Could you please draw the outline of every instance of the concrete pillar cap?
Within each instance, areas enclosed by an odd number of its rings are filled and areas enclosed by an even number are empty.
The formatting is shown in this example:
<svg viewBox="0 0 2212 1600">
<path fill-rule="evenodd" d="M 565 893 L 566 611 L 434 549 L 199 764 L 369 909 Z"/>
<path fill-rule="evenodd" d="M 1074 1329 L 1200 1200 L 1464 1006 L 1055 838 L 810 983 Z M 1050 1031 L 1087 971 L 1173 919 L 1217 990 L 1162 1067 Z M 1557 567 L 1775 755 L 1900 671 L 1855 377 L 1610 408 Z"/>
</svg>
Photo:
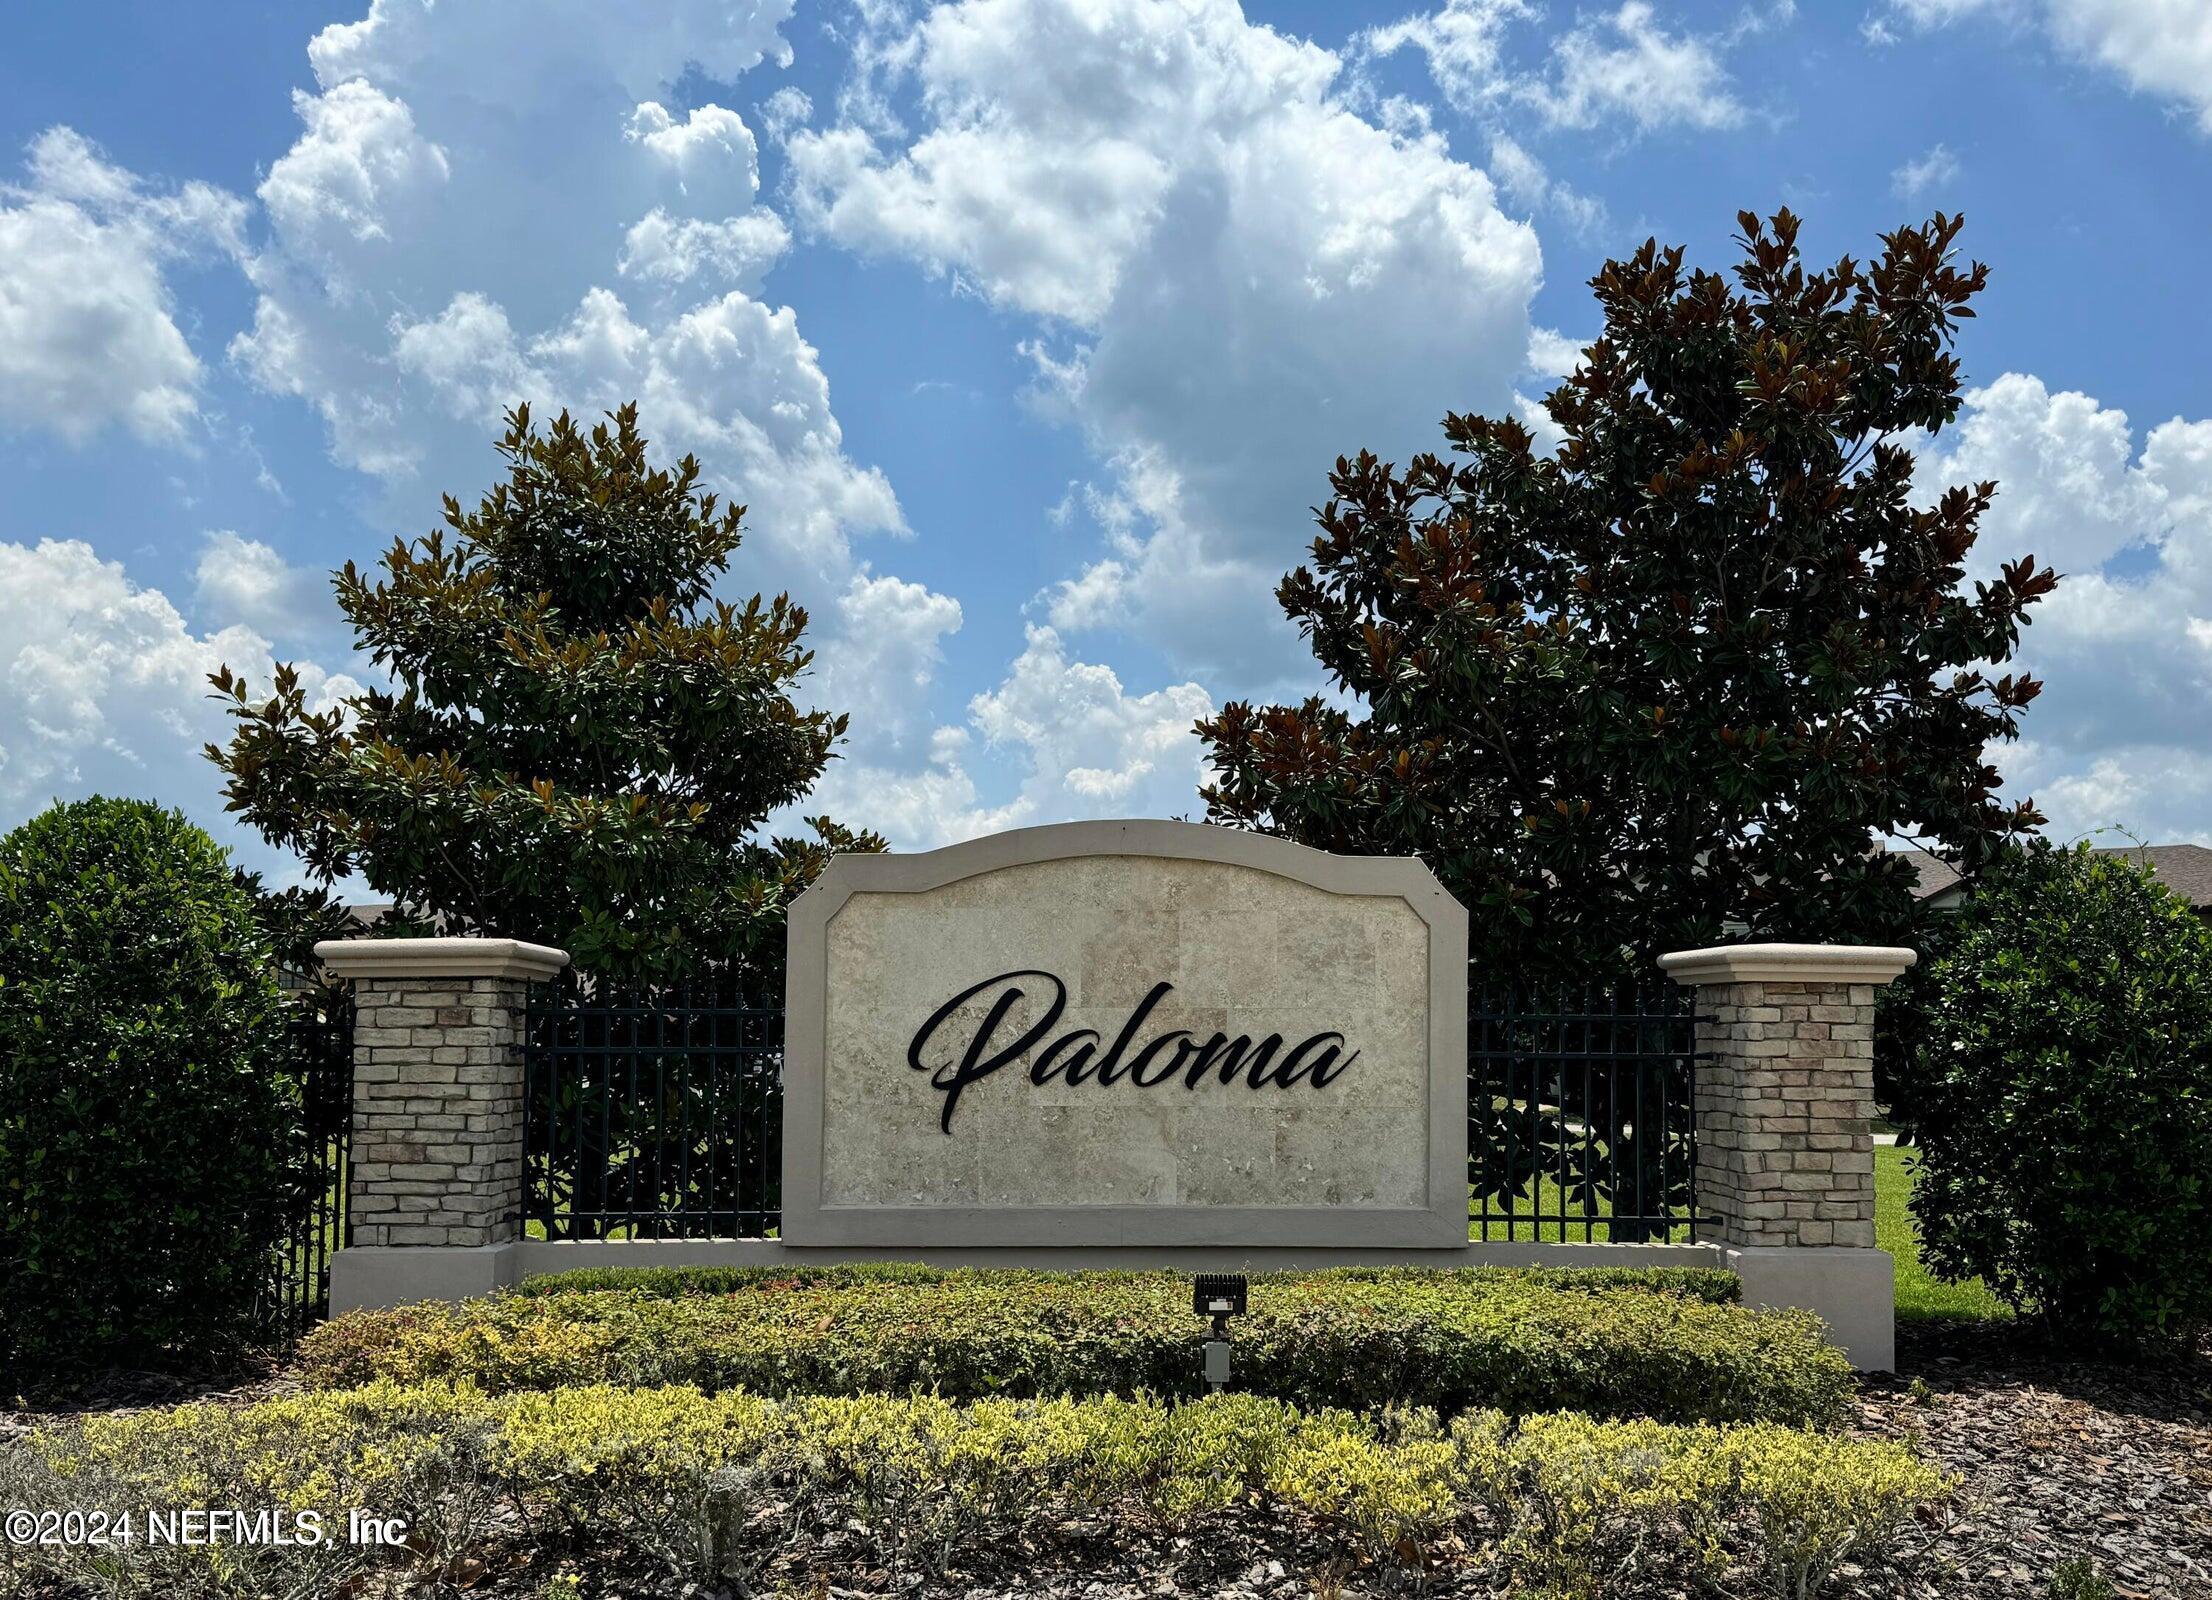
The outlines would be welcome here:
<svg viewBox="0 0 2212 1600">
<path fill-rule="evenodd" d="M 1885 985 L 1917 962 L 1917 951 L 1903 947 L 1762 943 L 1712 947 L 1661 955 L 1658 965 L 1672 980 L 1685 985 L 1716 985 L 1747 982 L 1835 983 Z"/>
<path fill-rule="evenodd" d="M 378 939 L 372 938 L 323 941 L 314 946 L 316 955 L 330 975 L 337 978 L 548 978 L 569 965 L 570 956 L 560 949 L 507 938 L 435 937 L 429 938 Z"/>
</svg>

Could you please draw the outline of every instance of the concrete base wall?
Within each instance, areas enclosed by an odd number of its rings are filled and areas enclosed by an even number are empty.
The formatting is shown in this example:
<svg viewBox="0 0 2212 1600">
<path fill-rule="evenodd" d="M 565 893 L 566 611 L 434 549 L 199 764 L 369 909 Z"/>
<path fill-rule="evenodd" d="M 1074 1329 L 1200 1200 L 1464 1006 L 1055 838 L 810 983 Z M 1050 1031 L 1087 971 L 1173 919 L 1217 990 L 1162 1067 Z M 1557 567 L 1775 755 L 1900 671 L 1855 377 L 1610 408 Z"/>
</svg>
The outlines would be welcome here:
<svg viewBox="0 0 2212 1600">
<path fill-rule="evenodd" d="M 1363 1250 L 1312 1248 L 1099 1247 L 1090 1249 L 979 1247 L 926 1250 L 856 1247 L 793 1247 L 778 1240 L 721 1240 L 596 1242 L 527 1241 L 477 1248 L 348 1248 L 332 1262 L 332 1313 L 425 1300 L 456 1300 L 489 1293 L 535 1274 L 605 1267 L 782 1266 L 875 1261 L 920 1261 L 943 1267 L 1264 1272 L 1352 1266 L 1472 1267 L 1477 1266 L 1606 1267 L 1719 1267 L 1739 1274 L 1746 1304 L 1809 1309 L 1828 1322 L 1832 1340 L 1860 1370 L 1887 1371 L 1894 1367 L 1893 1267 L 1886 1252 L 1859 1249 L 1729 1248 L 1713 1245 L 1649 1245 L 1478 1243 L 1447 1250 Z"/>
<path fill-rule="evenodd" d="M 1741 1278 L 1744 1302 L 1749 1305 L 1812 1310 L 1828 1324 L 1830 1338 L 1862 1372 L 1895 1370 L 1894 1301 L 1894 1263 L 1888 1252 L 1861 1248 L 1730 1247 L 1722 1264 Z"/>
<path fill-rule="evenodd" d="M 330 1301 L 332 1314 L 432 1300 L 454 1301 L 485 1295 L 519 1281 L 518 1245 L 511 1243 L 464 1247 L 410 1246 L 352 1246 L 339 1250 L 330 1260 Z"/>
</svg>

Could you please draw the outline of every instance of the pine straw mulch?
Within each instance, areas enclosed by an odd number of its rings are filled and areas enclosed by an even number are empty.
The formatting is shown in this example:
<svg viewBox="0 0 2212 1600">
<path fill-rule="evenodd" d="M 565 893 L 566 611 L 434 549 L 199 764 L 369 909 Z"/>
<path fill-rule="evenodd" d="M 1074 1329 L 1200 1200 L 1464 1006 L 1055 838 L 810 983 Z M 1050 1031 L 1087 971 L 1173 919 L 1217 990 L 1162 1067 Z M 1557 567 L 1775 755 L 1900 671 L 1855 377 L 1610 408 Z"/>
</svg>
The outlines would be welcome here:
<svg viewBox="0 0 2212 1600">
<path fill-rule="evenodd" d="M 2171 1363 L 2098 1361 L 2052 1351 L 2012 1324 L 1936 1324 L 1900 1327 L 1899 1374 L 1865 1381 L 1856 1407 L 1858 1432 L 1911 1440 L 1932 1460 L 1964 1479 L 1960 1499 L 1933 1531 L 1918 1574 L 1939 1593 L 1985 1600 L 2046 1600 L 2053 1570 L 2070 1558 L 2086 1558 L 2124 1596 L 2153 1600 L 2212 1600 L 2212 1347 Z"/>
</svg>

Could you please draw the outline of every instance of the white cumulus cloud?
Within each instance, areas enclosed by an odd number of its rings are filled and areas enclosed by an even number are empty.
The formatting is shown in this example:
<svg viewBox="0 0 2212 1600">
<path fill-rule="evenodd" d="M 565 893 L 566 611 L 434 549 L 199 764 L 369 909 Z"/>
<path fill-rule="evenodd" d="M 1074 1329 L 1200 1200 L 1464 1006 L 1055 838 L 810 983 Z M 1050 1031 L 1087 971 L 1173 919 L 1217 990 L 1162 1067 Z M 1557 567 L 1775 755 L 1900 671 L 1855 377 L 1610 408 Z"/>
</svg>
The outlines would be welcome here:
<svg viewBox="0 0 2212 1600">
<path fill-rule="evenodd" d="M 234 196 L 201 182 L 161 191 L 105 159 L 90 142 L 68 127 L 53 127 L 31 141 L 20 182 L 0 183 L 0 427 L 48 428 L 77 443 L 114 424 L 150 441 L 183 441 L 198 412 L 202 364 L 177 322 L 166 269 L 182 258 L 239 251 L 244 205 Z"/>
<path fill-rule="evenodd" d="M 846 760 L 875 765 L 920 756 L 929 731 L 924 707 L 943 657 L 942 639 L 960 629 L 964 617 L 959 602 L 919 584 L 888 576 L 856 575 L 839 599 L 830 622 L 839 645 L 817 659 L 814 695 L 823 706 L 852 713 Z"/>
<path fill-rule="evenodd" d="M 1331 52 L 1248 22 L 1233 0 L 964 0 L 936 8 L 878 54 L 894 92 L 910 95 L 916 132 L 893 138 L 855 118 L 791 135 L 787 148 L 801 224 L 861 252 L 902 256 L 1030 319 L 1038 403 L 1082 431 L 1104 467 L 1099 491 L 1134 514 L 1096 532 L 1105 548 L 1047 599 L 1057 626 L 1119 622 L 1155 641 L 1178 671 L 1256 679 L 1289 670 L 1298 648 L 1268 596 L 1305 545 L 1328 461 L 1366 445 L 1399 454 L 1433 444 L 1445 409 L 1505 405 L 1524 351 L 1541 258 L 1533 231 L 1501 214 L 1490 182 L 1412 118 L 1371 123 L 1334 92 L 1343 63 Z"/>
<path fill-rule="evenodd" d="M 647 432 L 669 455 L 696 450 L 724 491 L 752 507 L 744 576 L 764 585 L 838 594 L 858 569 L 852 539 L 905 529 L 890 484 L 846 455 L 826 376 L 790 309 L 756 296 L 789 239 L 782 220 L 759 203 L 758 142 L 739 112 L 714 103 L 677 107 L 671 86 L 693 69 L 733 82 L 764 61 L 786 62 L 789 0 L 613 10 L 578 0 L 426 7 L 415 0 L 376 0 L 362 21 L 325 28 L 308 46 L 317 84 L 296 97 L 303 130 L 260 185 L 270 237 L 249 263 L 257 300 L 253 326 L 234 341 L 231 354 L 263 388 L 304 397 L 325 417 L 336 459 L 384 479 L 398 505 L 483 482 L 500 411 L 517 400 L 592 412 L 637 398 Z"/>
<path fill-rule="evenodd" d="M 1194 814 L 1206 767 L 1192 724 L 1216 709 L 1205 689 L 1190 681 L 1132 695 L 1109 667 L 1072 658 L 1054 629 L 1031 626 L 1023 649 L 998 687 L 972 698 L 965 726 L 947 725 L 934 730 L 928 764 L 919 770 L 869 766 L 864 759 L 834 765 L 817 795 L 884 830 L 900 848 L 928 848 L 1012 827 L 1072 819 Z M 978 751 L 999 757 L 1017 771 L 1017 785 L 1010 797 L 992 803 L 969 768 Z"/>
<path fill-rule="evenodd" d="M 195 595 L 200 613 L 251 628 L 270 638 L 296 637 L 317 630 L 325 596 L 323 575 L 293 567 L 271 546 L 227 530 L 213 530 L 205 536 L 195 570 Z"/>
<path fill-rule="evenodd" d="M 242 623 L 196 633 L 164 593 L 132 583 L 120 563 L 103 560 L 83 541 L 47 539 L 35 545 L 0 543 L 0 829 L 11 825 L 51 803 L 96 793 L 159 798 L 210 824 L 252 864 L 284 868 L 257 839 L 235 825 L 221 823 L 220 775 L 201 753 L 202 744 L 225 740 L 228 721 L 210 695 L 206 677 L 223 665 L 264 686 L 274 668 L 266 638 Z M 356 690 L 354 679 L 298 662 L 311 701 L 322 707 Z"/>
<path fill-rule="evenodd" d="M 2044 694 L 2027 709 L 2022 743 L 1994 752 L 2013 792 L 2034 794 L 2059 838 L 2118 823 L 2158 842 L 2203 838 L 2212 826 L 2212 727 L 2198 710 L 2212 693 L 2212 421 L 2174 418 L 2151 428 L 2140 443 L 2126 414 L 2079 392 L 2053 391 L 2032 375 L 2009 373 L 1970 394 L 1959 426 L 1922 450 L 1915 479 L 1925 498 L 1948 484 L 1995 480 L 2000 486 L 1972 559 L 1972 575 L 1987 577 L 1998 561 L 2031 553 L 2063 574 L 2058 591 L 2032 611 L 2017 662 L 2046 682 Z"/>
<path fill-rule="evenodd" d="M 1625 125 L 1643 134 L 1667 127 L 1723 128 L 1737 126 L 1746 116 L 1722 57 L 1730 45 L 1792 14 L 1787 0 L 1770 14 L 1748 10 L 1733 26 L 1710 39 L 1668 29 L 1649 0 L 1626 0 L 1610 12 L 1584 17 L 1550 41 L 1548 58 L 1530 66 L 1516 63 L 1505 46 L 1511 24 L 1532 22 L 1546 13 L 1526 0 L 1448 0 L 1440 9 L 1365 30 L 1353 40 L 1358 55 L 1380 59 L 1408 49 L 1422 54 L 1437 88 L 1454 108 L 1471 117 L 1523 109 L 1556 126 L 1580 129 Z M 1516 143 L 1503 159 L 1525 162 L 1533 159 Z"/>
<path fill-rule="evenodd" d="M 1676 124 L 1706 129 L 1736 127 L 1746 115 L 1715 52 L 1706 42 L 1688 34 L 1668 33 L 1646 0 L 1628 0 L 1600 24 L 1587 24 L 1569 31 L 1554 45 L 1555 73 L 1550 83 L 1534 86 L 1527 97 L 1551 121 L 1570 127 L 1593 127 L 1602 121 L 1623 120 L 1644 131 Z"/>
<path fill-rule="evenodd" d="M 1944 144 L 1938 143 L 1920 157 L 1903 163 L 1892 172 L 1892 191 L 1901 199 L 1916 200 L 1932 191 L 1940 193 L 1955 183 L 1962 170 L 1958 158 Z"/>
<path fill-rule="evenodd" d="M 1888 0 L 1886 11 L 1872 19 L 1866 32 L 1877 43 L 1895 43 L 1901 28 L 1920 30 L 1942 27 L 1977 17 L 2035 21 L 2067 53 L 2106 68 L 2135 90 L 2192 111 L 2201 132 L 2212 136 L 2212 7 L 2199 0 Z"/>
</svg>

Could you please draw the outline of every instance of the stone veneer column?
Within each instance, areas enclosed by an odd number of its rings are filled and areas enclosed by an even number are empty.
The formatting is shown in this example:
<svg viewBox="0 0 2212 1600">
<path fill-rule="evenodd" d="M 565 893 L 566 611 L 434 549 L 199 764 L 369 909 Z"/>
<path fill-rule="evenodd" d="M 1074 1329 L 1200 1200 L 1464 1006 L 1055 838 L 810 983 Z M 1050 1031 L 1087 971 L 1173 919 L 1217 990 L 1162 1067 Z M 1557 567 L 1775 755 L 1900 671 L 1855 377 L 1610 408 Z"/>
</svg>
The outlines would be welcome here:
<svg viewBox="0 0 2212 1600">
<path fill-rule="evenodd" d="M 1893 1360 L 1893 1264 L 1875 1248 L 1873 1170 L 1873 1030 L 1876 991 L 1914 963 L 1917 953 L 1907 948 L 1753 943 L 1663 955 L 1659 965 L 1676 981 L 1697 988 L 1697 1202 L 1751 1303 L 1804 1306 L 1819 1311 L 1861 1368 L 1888 1368 Z"/>
<path fill-rule="evenodd" d="M 355 1004 L 349 1206 L 353 1242 L 332 1259 L 332 1310 L 481 1293 L 512 1280 L 513 1243 L 519 1236 L 523 1170 L 524 1015 L 529 983 L 555 976 L 569 961 L 563 951 L 507 939 L 435 938 L 326 941 L 315 950 L 330 976 L 352 980 Z"/>
</svg>

